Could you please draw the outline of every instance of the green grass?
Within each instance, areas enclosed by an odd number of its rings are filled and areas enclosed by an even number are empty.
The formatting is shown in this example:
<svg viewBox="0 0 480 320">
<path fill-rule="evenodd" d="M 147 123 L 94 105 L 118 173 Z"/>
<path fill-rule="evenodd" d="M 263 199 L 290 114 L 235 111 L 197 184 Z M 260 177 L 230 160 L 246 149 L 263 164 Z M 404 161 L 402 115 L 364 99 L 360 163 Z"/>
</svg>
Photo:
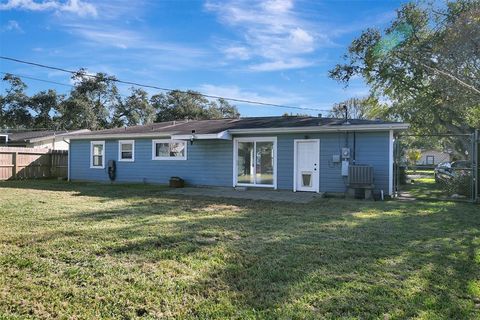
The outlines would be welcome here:
<svg viewBox="0 0 480 320">
<path fill-rule="evenodd" d="M 417 170 L 409 169 L 411 170 L 406 170 L 406 174 L 409 175 L 422 175 L 433 176 L 434 174 L 434 170 L 432 169 L 421 169 Z"/>
<path fill-rule="evenodd" d="M 409 182 L 405 185 L 401 185 L 400 188 L 402 192 L 408 192 L 409 195 L 417 199 L 447 199 L 449 195 L 445 189 L 438 183 L 436 183 L 434 177 L 428 178 L 422 177 L 424 178 L 413 178 L 414 182 Z"/>
<path fill-rule="evenodd" d="M 130 319 L 138 318 L 213 319 L 407 319 L 480 319 L 480 207 L 467 203 L 395 201 L 377 203 L 357 200 L 321 199 L 307 205 L 237 200 L 191 198 L 168 196 L 157 186 L 118 186 L 44 181 L 0 182 L 0 319 L 90 319 L 107 318 Z"/>
</svg>

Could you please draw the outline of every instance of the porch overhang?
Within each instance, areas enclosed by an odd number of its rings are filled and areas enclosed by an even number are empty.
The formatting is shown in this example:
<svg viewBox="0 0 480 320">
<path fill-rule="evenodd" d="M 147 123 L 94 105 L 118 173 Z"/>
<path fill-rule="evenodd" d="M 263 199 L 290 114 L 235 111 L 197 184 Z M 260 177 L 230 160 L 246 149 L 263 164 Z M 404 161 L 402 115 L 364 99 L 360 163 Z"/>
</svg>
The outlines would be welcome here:
<svg viewBox="0 0 480 320">
<path fill-rule="evenodd" d="M 174 140 L 227 140 L 232 140 L 232 138 L 231 134 L 227 131 L 222 131 L 218 133 L 198 134 L 194 133 L 188 134 L 174 134 L 170 137 Z"/>
</svg>

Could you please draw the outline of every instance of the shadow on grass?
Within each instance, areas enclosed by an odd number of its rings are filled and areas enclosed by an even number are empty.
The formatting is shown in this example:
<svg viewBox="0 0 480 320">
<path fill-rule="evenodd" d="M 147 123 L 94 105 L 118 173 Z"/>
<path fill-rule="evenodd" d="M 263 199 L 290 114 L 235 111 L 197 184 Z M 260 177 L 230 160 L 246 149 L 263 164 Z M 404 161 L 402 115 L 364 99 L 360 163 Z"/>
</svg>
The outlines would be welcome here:
<svg viewBox="0 0 480 320">
<path fill-rule="evenodd" d="M 156 202 L 135 204 L 121 211 L 100 212 L 76 216 L 80 220 L 89 219 L 100 220 L 105 216 L 143 215 L 146 219 L 115 232 L 132 240 L 107 249 L 108 254 L 133 255 L 153 263 L 159 259 L 188 260 L 193 256 L 206 257 L 221 246 L 229 251 L 221 267 L 212 268 L 198 285 L 207 291 L 220 283 L 236 294 L 238 307 L 256 311 L 267 317 L 282 316 L 279 312 L 287 303 L 296 305 L 283 316 L 302 314 L 306 317 L 318 314 L 336 317 L 351 315 L 363 317 L 381 317 L 387 314 L 403 318 L 417 317 L 423 313 L 448 318 L 470 318 L 473 305 L 467 286 L 479 276 L 475 256 L 474 238 L 480 236 L 478 225 L 470 225 L 474 209 L 469 207 L 461 208 L 461 204 L 436 205 L 418 202 L 414 205 L 395 202 L 378 204 L 359 201 L 322 200 L 310 205 L 299 205 L 263 203 L 247 204 L 240 200 L 206 200 L 163 196 L 174 201 L 155 213 Z M 151 216 L 159 215 L 170 216 L 178 214 L 179 207 L 187 218 L 175 220 L 168 225 L 174 236 L 154 235 L 144 232 L 159 223 Z M 239 208 L 239 214 L 223 216 L 209 209 L 213 206 Z M 298 305 L 299 298 L 305 308 Z"/>
<path fill-rule="evenodd" d="M 68 192 L 75 196 L 88 196 L 105 198 L 118 199 L 128 197 L 149 197 L 169 189 L 168 186 L 151 184 L 111 183 L 79 182 L 73 182 L 51 179 L 37 179 L 35 180 L 20 180 L 0 181 L 0 190 L 3 188 L 10 188 L 32 190 Z"/>
<path fill-rule="evenodd" d="M 95 225 L 95 229 L 73 234 L 80 241 L 92 241 L 101 235 L 106 241 L 97 243 L 95 254 L 151 263 L 168 260 L 192 264 L 213 261 L 201 279 L 193 279 L 190 288 L 182 289 L 193 296 L 199 291 L 207 306 L 201 304 L 195 305 L 188 311 L 198 317 L 212 317 L 212 308 L 224 295 L 231 299 L 236 310 L 224 309 L 220 317 L 235 317 L 244 312 L 267 318 L 287 318 L 346 317 L 375 318 L 389 316 L 396 318 L 411 318 L 421 316 L 441 318 L 474 318 L 476 310 L 472 298 L 467 289 L 470 283 L 479 277 L 479 266 L 475 261 L 476 247 L 473 241 L 480 236 L 477 206 L 462 203 L 394 202 L 374 202 L 322 199 L 309 204 L 270 203 L 272 202 L 180 197 L 163 194 L 151 186 L 118 186 L 48 182 L 38 182 L 33 188 L 72 192 L 82 195 L 92 195 L 116 199 L 128 196 L 133 201 L 118 208 L 74 214 L 69 217 L 73 223 Z M 14 188 L 30 188 L 28 184 L 17 183 Z M 112 226 L 107 223 L 121 219 L 121 225 Z M 52 236 L 67 237 L 60 232 Z"/>
</svg>

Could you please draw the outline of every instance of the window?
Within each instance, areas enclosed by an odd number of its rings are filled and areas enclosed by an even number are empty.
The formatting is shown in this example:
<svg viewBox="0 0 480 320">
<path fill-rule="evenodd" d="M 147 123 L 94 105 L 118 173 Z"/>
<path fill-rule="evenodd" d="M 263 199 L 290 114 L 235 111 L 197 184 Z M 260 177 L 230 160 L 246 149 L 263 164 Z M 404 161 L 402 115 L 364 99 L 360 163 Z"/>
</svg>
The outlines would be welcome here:
<svg viewBox="0 0 480 320">
<path fill-rule="evenodd" d="M 234 171 L 234 185 L 247 185 L 271 187 L 275 187 L 276 183 L 275 171 L 276 161 L 275 155 L 276 145 L 276 138 L 240 138 L 235 140 L 235 145 L 234 154 L 235 160 Z"/>
<path fill-rule="evenodd" d="M 428 155 L 426 157 L 426 165 L 434 165 L 434 156 Z"/>
<path fill-rule="evenodd" d="M 105 142 L 103 141 L 91 141 L 91 152 L 90 167 L 93 168 L 104 168 L 105 164 Z"/>
<path fill-rule="evenodd" d="M 152 160 L 187 160 L 187 145 L 186 141 L 174 140 L 152 140 Z"/>
<path fill-rule="evenodd" d="M 132 140 L 120 140 L 118 146 L 119 150 L 118 151 L 119 156 L 118 160 L 120 161 L 124 161 L 133 162 L 134 160 L 134 141 Z"/>
<path fill-rule="evenodd" d="M 8 135 L 0 135 L 0 144 L 6 144 L 8 141 Z"/>
</svg>

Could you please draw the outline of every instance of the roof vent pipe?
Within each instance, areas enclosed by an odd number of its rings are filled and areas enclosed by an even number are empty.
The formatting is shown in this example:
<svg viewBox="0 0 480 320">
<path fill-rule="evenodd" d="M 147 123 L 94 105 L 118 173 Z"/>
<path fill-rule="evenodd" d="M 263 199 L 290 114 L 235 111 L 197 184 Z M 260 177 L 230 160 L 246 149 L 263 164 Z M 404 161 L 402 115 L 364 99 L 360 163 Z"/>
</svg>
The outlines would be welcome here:
<svg viewBox="0 0 480 320">
<path fill-rule="evenodd" d="M 343 105 L 343 108 L 345 113 L 344 118 L 345 118 L 344 121 L 345 119 L 344 123 L 345 125 L 349 125 L 351 123 L 348 120 L 348 109 L 347 105 Z"/>
</svg>

